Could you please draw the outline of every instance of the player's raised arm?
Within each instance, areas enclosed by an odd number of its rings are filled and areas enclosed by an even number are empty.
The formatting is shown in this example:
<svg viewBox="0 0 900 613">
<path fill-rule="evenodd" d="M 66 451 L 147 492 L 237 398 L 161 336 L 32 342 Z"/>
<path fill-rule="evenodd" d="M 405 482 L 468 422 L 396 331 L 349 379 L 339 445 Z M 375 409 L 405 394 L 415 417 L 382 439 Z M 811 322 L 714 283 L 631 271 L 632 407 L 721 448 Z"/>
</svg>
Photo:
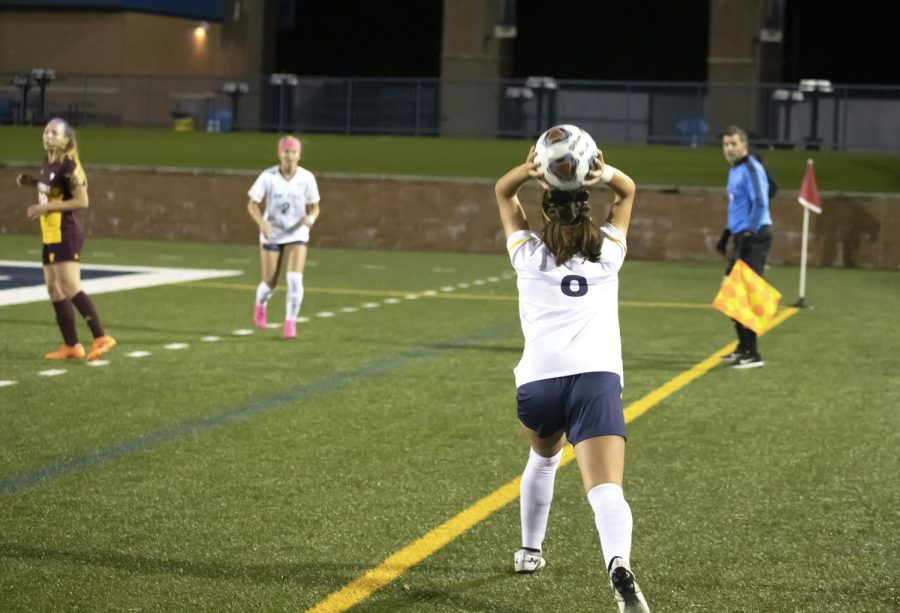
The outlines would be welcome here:
<svg viewBox="0 0 900 613">
<path fill-rule="evenodd" d="M 602 152 L 598 150 L 594 166 L 588 175 L 589 179 L 584 182 L 587 187 L 603 183 L 615 194 L 615 199 L 611 207 L 607 222 L 611 224 L 623 234 L 627 234 L 636 190 L 636 186 L 634 182 L 628 175 L 604 162 Z"/>
<path fill-rule="evenodd" d="M 534 163 L 535 151 L 533 146 L 525 163 L 517 166 L 510 170 L 498 180 L 495 186 L 495 195 L 505 235 L 508 236 L 517 231 L 529 229 L 526 216 L 517 195 L 520 188 L 532 178 L 537 178 L 539 174 Z"/>
</svg>

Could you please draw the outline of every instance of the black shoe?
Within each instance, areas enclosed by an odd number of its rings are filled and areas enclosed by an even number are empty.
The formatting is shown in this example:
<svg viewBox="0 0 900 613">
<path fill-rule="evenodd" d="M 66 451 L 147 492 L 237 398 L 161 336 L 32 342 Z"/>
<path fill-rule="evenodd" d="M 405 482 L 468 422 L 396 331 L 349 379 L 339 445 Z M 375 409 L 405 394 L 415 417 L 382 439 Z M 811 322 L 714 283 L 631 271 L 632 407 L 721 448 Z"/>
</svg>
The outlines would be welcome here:
<svg viewBox="0 0 900 613">
<path fill-rule="evenodd" d="M 733 363 L 744 354 L 744 351 L 739 348 L 729 353 L 720 356 L 723 362 Z"/>
<path fill-rule="evenodd" d="M 731 364 L 730 368 L 739 369 L 748 369 L 761 367 L 765 364 L 759 353 L 755 353 L 745 352 Z"/>
</svg>

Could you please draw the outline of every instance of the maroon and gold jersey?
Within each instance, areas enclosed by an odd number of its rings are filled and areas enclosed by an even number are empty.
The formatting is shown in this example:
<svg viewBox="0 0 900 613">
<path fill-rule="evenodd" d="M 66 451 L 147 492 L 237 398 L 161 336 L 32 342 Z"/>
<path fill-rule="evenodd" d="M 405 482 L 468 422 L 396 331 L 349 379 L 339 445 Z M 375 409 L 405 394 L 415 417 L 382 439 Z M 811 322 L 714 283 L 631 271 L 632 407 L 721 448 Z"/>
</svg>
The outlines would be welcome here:
<svg viewBox="0 0 900 613">
<path fill-rule="evenodd" d="M 38 179 L 39 202 L 42 204 L 50 202 L 60 202 L 72 198 L 75 187 L 87 185 L 86 177 L 79 161 L 71 156 L 66 156 L 61 160 L 52 162 L 45 160 Z M 73 212 L 51 212 L 40 217 L 43 244 L 53 244 L 62 242 L 64 237 L 75 236 L 82 236 L 82 230 Z"/>
</svg>

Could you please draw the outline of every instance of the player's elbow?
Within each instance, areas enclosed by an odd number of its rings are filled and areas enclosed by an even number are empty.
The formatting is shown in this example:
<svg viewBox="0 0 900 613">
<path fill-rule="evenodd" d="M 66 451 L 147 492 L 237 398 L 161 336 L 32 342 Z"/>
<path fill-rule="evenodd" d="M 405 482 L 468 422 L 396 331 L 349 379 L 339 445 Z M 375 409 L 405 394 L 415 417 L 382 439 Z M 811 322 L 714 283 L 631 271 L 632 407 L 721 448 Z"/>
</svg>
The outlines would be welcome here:
<svg viewBox="0 0 900 613">
<path fill-rule="evenodd" d="M 494 193 L 496 201 L 499 207 L 505 202 L 512 198 L 516 193 L 510 194 L 509 186 L 501 179 L 495 185 Z"/>
</svg>

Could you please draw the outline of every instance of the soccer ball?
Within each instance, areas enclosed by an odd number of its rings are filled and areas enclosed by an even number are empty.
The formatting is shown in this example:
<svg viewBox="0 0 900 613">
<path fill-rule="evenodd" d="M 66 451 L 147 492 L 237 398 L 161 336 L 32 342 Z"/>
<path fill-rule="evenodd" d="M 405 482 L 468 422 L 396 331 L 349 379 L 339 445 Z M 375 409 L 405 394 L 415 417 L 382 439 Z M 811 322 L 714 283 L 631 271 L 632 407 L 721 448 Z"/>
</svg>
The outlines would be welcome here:
<svg viewBox="0 0 900 613">
<path fill-rule="evenodd" d="M 535 160 L 544 180 L 552 187 L 565 190 L 575 190 L 581 188 L 587 174 L 596 158 L 597 145 L 587 132 L 576 126 L 568 124 L 553 126 L 540 136 L 535 146 L 536 151 Z"/>
</svg>

